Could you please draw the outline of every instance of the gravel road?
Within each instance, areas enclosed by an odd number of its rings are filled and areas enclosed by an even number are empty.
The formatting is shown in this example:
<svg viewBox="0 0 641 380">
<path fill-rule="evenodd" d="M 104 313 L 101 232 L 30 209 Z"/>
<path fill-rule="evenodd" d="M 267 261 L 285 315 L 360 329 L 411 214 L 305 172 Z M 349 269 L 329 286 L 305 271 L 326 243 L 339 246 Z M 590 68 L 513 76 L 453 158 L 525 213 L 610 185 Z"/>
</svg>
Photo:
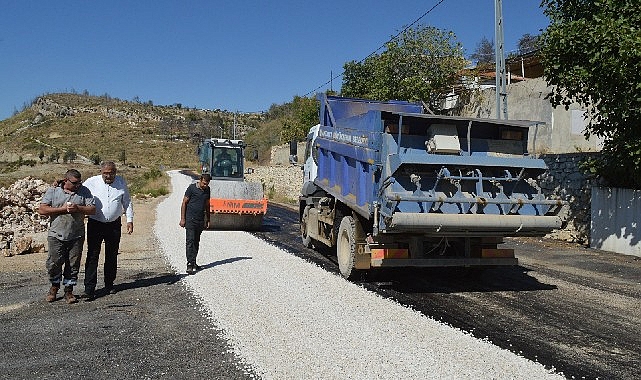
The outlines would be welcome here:
<svg viewBox="0 0 641 380">
<path fill-rule="evenodd" d="M 182 278 L 189 291 L 196 296 L 215 329 L 220 330 L 243 365 L 265 379 L 313 378 L 344 379 L 512 378 L 535 379 L 562 377 L 541 365 L 468 334 L 366 290 L 245 232 L 207 231 L 202 236 L 199 264 L 205 268 L 196 275 Z M 179 273 L 185 272 L 184 231 L 178 227 L 176 215 L 184 190 L 193 179 L 174 170 L 171 174 L 173 191 L 157 208 L 155 232 L 170 265 Z"/>
<path fill-rule="evenodd" d="M 178 202 L 191 178 L 172 171 L 173 194 L 158 200 L 136 200 L 136 232 L 122 237 L 116 295 L 101 294 L 95 301 L 66 305 L 62 300 L 49 304 L 42 299 L 48 288 L 44 266 L 46 252 L 0 258 L 0 379 L 54 379 L 65 378 L 122 379 L 375 378 L 558 378 L 562 377 L 639 379 L 641 328 L 638 306 L 640 297 L 641 259 L 580 248 L 562 242 L 522 240 L 511 241 L 521 264 L 516 268 L 486 272 L 481 278 L 467 279 L 442 274 L 438 271 L 402 271 L 380 281 L 348 282 L 338 277 L 335 258 L 301 247 L 296 212 L 272 204 L 262 231 L 253 233 L 205 231 L 199 263 L 206 268 L 194 276 L 185 276 L 184 232 L 178 225 Z M 294 169 L 282 168 L 283 175 Z"/>
</svg>

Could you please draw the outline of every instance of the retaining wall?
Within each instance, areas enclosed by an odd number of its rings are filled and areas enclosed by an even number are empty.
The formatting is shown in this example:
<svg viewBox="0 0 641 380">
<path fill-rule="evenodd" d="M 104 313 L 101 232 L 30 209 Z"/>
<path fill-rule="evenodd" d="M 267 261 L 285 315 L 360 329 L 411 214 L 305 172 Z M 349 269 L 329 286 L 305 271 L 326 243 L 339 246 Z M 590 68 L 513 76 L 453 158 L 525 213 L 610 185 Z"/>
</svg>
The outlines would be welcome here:
<svg viewBox="0 0 641 380">
<path fill-rule="evenodd" d="M 591 209 L 591 188 L 597 184 L 596 180 L 582 173 L 579 167 L 581 161 L 586 158 L 600 153 L 568 153 L 566 154 L 549 154 L 538 156 L 545 161 L 549 168 L 548 172 L 539 179 L 539 184 L 546 195 L 559 196 L 563 200 L 568 201 L 569 205 L 567 216 L 567 224 L 565 228 L 554 232 L 547 236 L 552 238 L 588 245 L 590 240 Z"/>
<path fill-rule="evenodd" d="M 593 187 L 591 197 L 592 201 L 591 214 L 590 247 L 619 253 L 632 255 L 641 257 L 641 230 L 640 226 L 641 210 L 641 190 Z"/>
</svg>

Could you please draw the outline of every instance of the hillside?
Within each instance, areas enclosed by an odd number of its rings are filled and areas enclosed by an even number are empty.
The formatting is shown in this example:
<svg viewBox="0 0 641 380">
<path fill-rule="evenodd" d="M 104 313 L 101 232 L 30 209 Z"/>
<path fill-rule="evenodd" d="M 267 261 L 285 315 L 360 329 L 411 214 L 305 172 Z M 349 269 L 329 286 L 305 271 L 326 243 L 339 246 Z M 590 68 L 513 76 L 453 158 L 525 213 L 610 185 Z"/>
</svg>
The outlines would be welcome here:
<svg viewBox="0 0 641 380">
<path fill-rule="evenodd" d="M 75 161 L 89 161 L 92 157 L 124 162 L 130 166 L 151 168 L 158 167 L 172 168 L 197 166 L 195 147 L 201 137 L 219 136 L 232 138 L 234 126 L 234 114 L 228 111 L 191 109 L 180 106 L 154 106 L 150 104 L 125 101 L 104 96 L 100 97 L 76 94 L 52 94 L 38 97 L 30 107 L 8 119 L 0 122 L 0 162 L 10 162 L 20 159 L 41 162 L 50 161 L 58 155 L 58 162 L 64 161 L 65 153 L 77 155 Z M 257 126 L 262 116 L 258 114 L 239 114 L 236 118 L 235 138 L 242 138 Z"/>
</svg>

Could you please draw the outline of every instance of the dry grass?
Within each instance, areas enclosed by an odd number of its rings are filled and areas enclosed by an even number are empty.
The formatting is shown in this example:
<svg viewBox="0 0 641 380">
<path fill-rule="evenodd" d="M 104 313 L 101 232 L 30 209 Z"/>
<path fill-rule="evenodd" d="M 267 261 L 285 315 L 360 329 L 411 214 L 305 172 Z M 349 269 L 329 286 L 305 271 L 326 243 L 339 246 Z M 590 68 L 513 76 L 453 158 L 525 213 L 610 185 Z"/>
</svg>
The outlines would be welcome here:
<svg viewBox="0 0 641 380">
<path fill-rule="evenodd" d="M 7 188 L 17 180 L 27 177 L 31 177 L 44 180 L 46 182 L 51 183 L 56 179 L 62 178 L 68 169 L 74 168 L 80 171 L 84 180 L 92 176 L 100 173 L 100 167 L 97 165 L 79 162 L 72 163 L 47 163 L 37 164 L 33 166 L 24 165 L 7 173 L 0 173 L 0 187 Z M 118 165 L 118 174 L 124 177 L 128 183 L 130 190 L 133 195 L 145 197 L 155 197 L 167 194 L 169 190 L 169 177 L 158 169 L 136 168 L 132 168 L 122 165 Z"/>
<path fill-rule="evenodd" d="M 69 114 L 47 106 L 35 105 L 8 119 L 0 121 L 0 161 L 14 161 L 19 157 L 40 162 L 39 154 L 43 153 L 45 162 L 55 151 L 59 153 L 61 163 L 65 152 L 71 150 L 79 155 L 77 161 L 97 155 L 101 160 L 120 161 L 124 150 L 125 162 L 129 166 L 160 170 L 199 167 L 195 148 L 202 135 L 209 138 L 213 130 L 220 130 L 218 124 L 224 127 L 233 125 L 234 115 L 226 111 L 210 111 L 158 106 L 128 102 L 110 98 L 73 94 L 53 94 L 43 97 L 65 109 L 74 109 Z M 238 129 L 249 128 L 257 123 L 261 115 L 251 114 L 240 114 L 237 119 Z M 10 154 L 14 156 L 12 160 L 5 159 Z"/>
<path fill-rule="evenodd" d="M 59 108 L 51 108 L 35 105 L 8 119 L 0 121 L 0 186 L 7 187 L 17 179 L 30 176 L 48 181 L 61 177 L 68 168 L 80 169 L 84 179 L 98 173 L 100 168 L 92 163 L 92 157 L 100 160 L 117 162 L 119 171 L 127 180 L 134 194 L 162 195 L 167 192 L 167 178 L 163 174 L 166 170 L 186 168 L 195 169 L 199 167 L 196 147 L 201 135 L 208 132 L 203 126 L 212 124 L 214 120 L 225 125 L 233 125 L 233 114 L 223 111 L 207 111 L 183 109 L 179 107 L 160 107 L 108 98 L 74 94 L 53 94 L 45 96 L 49 103 L 57 104 Z M 238 124 L 249 124 L 256 115 L 240 115 Z M 64 163 L 65 152 L 77 153 L 77 159 Z M 50 160 L 57 151 L 58 161 Z M 74 112 L 59 111 L 72 108 Z"/>
</svg>

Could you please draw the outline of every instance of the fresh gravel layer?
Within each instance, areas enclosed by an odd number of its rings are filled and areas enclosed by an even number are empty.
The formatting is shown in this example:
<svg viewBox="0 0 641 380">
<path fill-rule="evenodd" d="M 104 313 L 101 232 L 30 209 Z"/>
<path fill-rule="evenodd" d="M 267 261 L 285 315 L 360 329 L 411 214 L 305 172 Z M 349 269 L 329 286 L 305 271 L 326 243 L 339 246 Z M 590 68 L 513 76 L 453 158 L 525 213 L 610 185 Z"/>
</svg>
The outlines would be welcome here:
<svg viewBox="0 0 641 380">
<path fill-rule="evenodd" d="M 341 379 L 407 379 L 452 378 L 461 379 L 514 378 L 525 379 L 564 378 L 540 364 L 529 360 L 451 327 L 368 291 L 295 256 L 270 245 L 248 233 L 233 231 L 204 231 L 198 261 L 204 270 L 183 279 L 186 285 L 200 300 L 215 327 L 221 330 L 243 363 L 265 379 L 306 378 Z M 190 177 L 171 171 L 173 193 L 158 206 L 155 232 L 170 265 L 182 274 L 185 270 L 184 230 L 178 226 L 180 202 L 185 189 L 192 181 Z"/>
</svg>

